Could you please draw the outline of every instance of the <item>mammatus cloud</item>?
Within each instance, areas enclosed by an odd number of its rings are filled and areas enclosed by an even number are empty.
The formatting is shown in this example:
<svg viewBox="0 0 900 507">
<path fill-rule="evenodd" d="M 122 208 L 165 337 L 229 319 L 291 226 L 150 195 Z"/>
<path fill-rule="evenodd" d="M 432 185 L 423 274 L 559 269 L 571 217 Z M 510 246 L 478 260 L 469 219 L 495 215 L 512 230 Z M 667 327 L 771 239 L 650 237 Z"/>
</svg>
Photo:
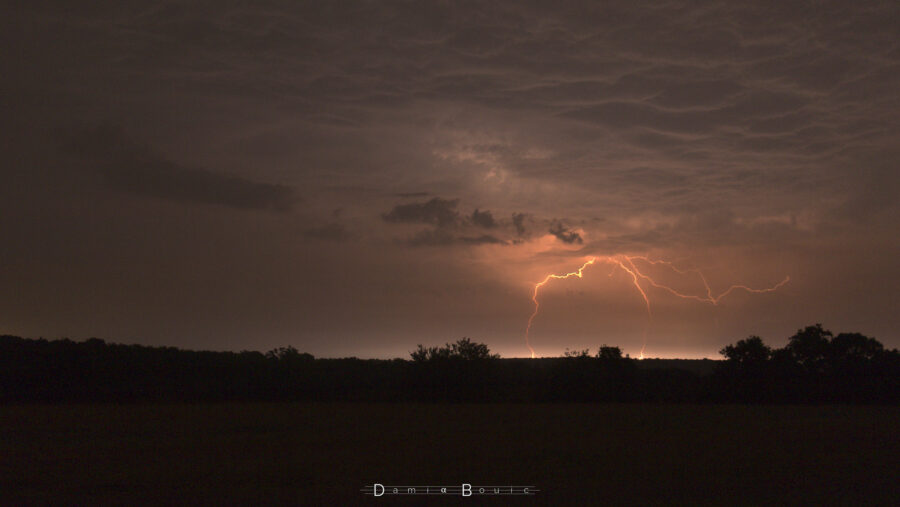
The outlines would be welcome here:
<svg viewBox="0 0 900 507">
<path fill-rule="evenodd" d="M 236 118 L 260 110 L 261 124 L 245 128 L 269 132 L 277 139 L 297 141 L 295 119 L 310 127 L 307 152 L 321 151 L 320 166 L 367 167 L 344 177 L 355 182 L 383 173 L 388 164 L 431 142 L 455 156 L 434 161 L 433 171 L 397 168 L 397 180 L 411 182 L 405 189 L 427 188 L 439 194 L 454 184 L 453 193 L 468 198 L 469 189 L 451 177 L 441 182 L 430 179 L 428 173 L 444 171 L 449 158 L 490 166 L 496 181 L 535 184 L 577 180 L 580 194 L 564 201 L 543 198 L 540 211 L 528 201 L 500 204 L 553 216 L 588 218 L 570 208 L 593 207 L 610 219 L 646 211 L 691 214 L 690 204 L 702 201 L 709 207 L 755 208 L 761 194 L 776 213 L 801 212 L 792 182 L 805 181 L 811 193 L 846 188 L 857 154 L 896 145 L 896 90 L 900 84 L 894 25 L 899 10 L 890 3 L 870 3 L 861 8 L 836 3 L 813 13 L 789 4 L 714 2 L 695 7 L 679 1 L 642 6 L 616 1 L 570 9 L 500 0 L 466 10 L 438 4 L 423 10 L 400 5 L 368 4 L 342 8 L 340 17 L 327 5 L 297 3 L 241 17 L 245 8 L 133 9 L 126 6 L 113 19 L 105 12 L 84 13 L 51 23 L 10 22 L 11 34 L 25 26 L 37 36 L 58 38 L 85 30 L 98 45 L 73 46 L 65 61 L 54 54 L 34 55 L 67 78 L 64 86 L 87 102 L 122 71 L 134 77 L 133 87 L 120 92 L 133 103 L 156 104 L 170 99 L 140 84 L 162 74 L 180 91 L 179 104 L 207 104 L 213 112 L 229 106 Z M 348 150 L 342 142 L 327 143 L 331 129 L 348 129 L 346 138 L 376 138 L 385 158 L 352 165 L 344 159 L 370 150 Z M 12 68 L 6 74 L 15 81 L 33 75 L 27 68 Z M 487 142 L 477 129 L 505 134 Z M 264 48 L 265 58 L 238 48 Z M 303 63 L 289 70 L 281 65 L 289 60 Z M 403 197 L 426 197 L 425 192 L 410 192 Z M 35 65 L 31 58 L 20 58 L 23 66 Z M 289 125 L 287 134 L 270 125 Z M 334 37 L 335 30 L 358 37 Z M 34 88 L 23 80 L 19 89 Z M 452 103 L 453 115 L 442 113 Z"/>
<path fill-rule="evenodd" d="M 548 232 L 564 243 L 571 244 L 576 243 L 580 244 L 584 241 L 579 233 L 570 229 L 560 221 L 554 220 Z"/>
<path fill-rule="evenodd" d="M 205 169 L 188 167 L 169 160 L 155 151 L 132 140 L 120 130 L 109 127 L 101 127 L 72 135 L 64 144 L 67 149 L 81 158 L 85 169 L 99 174 L 105 184 L 118 190 L 144 196 L 188 203 L 215 204 L 240 209 L 268 209 L 281 212 L 289 211 L 295 200 L 294 189 L 288 186 L 260 182 L 239 176 L 216 173 Z"/>
</svg>

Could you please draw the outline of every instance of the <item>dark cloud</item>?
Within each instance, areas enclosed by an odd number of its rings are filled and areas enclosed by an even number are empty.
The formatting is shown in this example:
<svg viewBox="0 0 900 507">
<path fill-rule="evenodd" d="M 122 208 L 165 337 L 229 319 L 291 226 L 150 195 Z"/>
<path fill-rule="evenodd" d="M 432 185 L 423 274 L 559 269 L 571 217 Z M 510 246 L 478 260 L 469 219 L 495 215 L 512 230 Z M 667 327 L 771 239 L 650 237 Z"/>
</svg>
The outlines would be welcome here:
<svg viewBox="0 0 900 507">
<path fill-rule="evenodd" d="M 459 241 L 466 244 L 476 245 L 487 244 L 506 244 L 507 242 L 496 237 L 492 235 L 483 235 L 475 237 L 467 237 L 463 236 L 458 238 Z"/>
<path fill-rule="evenodd" d="M 392 222 L 421 223 L 432 224 L 440 228 L 449 227 L 459 224 L 459 213 L 456 209 L 460 199 L 453 199 L 447 200 L 436 197 L 426 202 L 398 205 L 382 216 L 385 221 Z"/>
<path fill-rule="evenodd" d="M 456 243 L 456 237 L 451 233 L 445 230 L 436 228 L 423 230 L 416 233 L 403 242 L 411 246 L 448 246 Z"/>
<path fill-rule="evenodd" d="M 554 220 L 548 232 L 556 237 L 556 238 L 565 243 L 570 244 L 576 243 L 580 244 L 584 241 L 579 233 L 570 229 L 560 221 Z"/>
<path fill-rule="evenodd" d="M 428 201 L 397 205 L 387 213 L 381 215 L 386 222 L 401 223 L 415 223 L 432 224 L 433 228 L 419 231 L 403 242 L 413 246 L 440 246 L 463 245 L 506 244 L 508 242 L 493 235 L 481 234 L 471 234 L 473 228 L 489 229 L 499 227 L 490 211 L 475 209 L 470 216 L 461 216 L 457 209 L 460 199 L 443 199 L 436 197 Z"/>
<path fill-rule="evenodd" d="M 456 235 L 444 229 L 429 229 L 420 231 L 404 242 L 412 246 L 443 246 L 466 245 L 473 246 L 491 244 L 507 244 L 507 242 L 492 235 L 484 235 L 474 236 Z"/>
<path fill-rule="evenodd" d="M 515 229 L 517 236 L 521 237 L 526 233 L 526 229 L 524 223 L 527 215 L 523 213 L 512 213 L 512 223 Z"/>
<path fill-rule="evenodd" d="M 221 174 L 203 169 L 187 167 L 169 160 L 148 147 L 138 144 L 119 130 L 111 127 L 101 127 L 68 137 L 63 143 L 66 149 L 80 157 L 85 169 L 99 174 L 103 182 L 113 188 L 139 195 L 189 203 L 215 204 L 240 209 L 268 209 L 287 212 L 295 201 L 294 190 L 288 186 L 265 183 L 234 175 Z"/>
<path fill-rule="evenodd" d="M 470 218 L 471 222 L 475 225 L 484 228 L 492 228 L 496 226 L 496 223 L 490 211 L 480 211 L 476 208 L 473 212 Z"/>
</svg>

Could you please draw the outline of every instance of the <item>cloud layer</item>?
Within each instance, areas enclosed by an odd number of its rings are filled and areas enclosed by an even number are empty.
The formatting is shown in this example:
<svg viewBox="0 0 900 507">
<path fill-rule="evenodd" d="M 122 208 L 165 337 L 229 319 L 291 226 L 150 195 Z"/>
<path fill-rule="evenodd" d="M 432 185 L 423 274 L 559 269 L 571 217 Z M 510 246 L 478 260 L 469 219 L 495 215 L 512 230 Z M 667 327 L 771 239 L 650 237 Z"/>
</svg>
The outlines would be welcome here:
<svg viewBox="0 0 900 507">
<path fill-rule="evenodd" d="M 900 133 L 900 7 L 890 2 L 528 2 L 407 3 L 257 2 L 237 4 L 112 2 L 77 10 L 28 3 L 11 9 L 0 22 L 4 48 L 0 89 L 6 101 L 3 172 L 10 183 L 0 190 L 0 231 L 10 244 L 0 265 L 12 288 L 0 308 L 10 308 L 3 331 L 24 334 L 118 334 L 153 343 L 173 334 L 174 322 L 206 347 L 263 347 L 297 340 L 297 346 L 319 354 L 401 355 L 409 344 L 439 336 L 436 343 L 474 334 L 508 355 L 520 350 L 522 318 L 531 311 L 530 284 L 552 272 L 566 271 L 586 255 L 644 254 L 710 270 L 711 283 L 766 283 L 791 275 L 790 287 L 769 299 L 735 298 L 733 310 L 685 307 L 658 295 L 660 324 L 649 331 L 660 342 L 706 354 L 744 333 L 777 336 L 832 315 L 828 327 L 867 332 L 896 347 L 896 307 Z M 548 353 L 607 339 L 633 353 L 645 330 L 643 310 L 628 282 L 610 274 L 603 285 L 549 292 L 543 330 Z M 85 299 L 48 302 L 40 295 L 51 289 L 60 294 L 86 293 Z"/>
<path fill-rule="evenodd" d="M 187 203 L 216 204 L 239 209 L 268 209 L 284 212 L 290 209 L 296 199 L 292 187 L 259 182 L 240 176 L 216 173 L 203 169 L 187 167 L 168 160 L 151 149 L 137 144 L 119 130 L 109 127 L 101 127 L 78 133 L 63 141 L 64 149 L 79 157 L 87 170 L 95 172 L 100 175 L 104 183 L 115 189 L 139 195 L 167 199 Z"/>
</svg>

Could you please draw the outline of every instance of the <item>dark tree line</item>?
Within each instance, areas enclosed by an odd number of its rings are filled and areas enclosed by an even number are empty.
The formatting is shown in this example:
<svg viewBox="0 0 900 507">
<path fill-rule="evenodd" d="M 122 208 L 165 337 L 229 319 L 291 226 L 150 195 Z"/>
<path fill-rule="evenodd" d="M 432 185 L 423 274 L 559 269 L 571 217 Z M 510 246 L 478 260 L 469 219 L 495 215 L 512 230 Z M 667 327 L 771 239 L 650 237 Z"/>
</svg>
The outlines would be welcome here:
<svg viewBox="0 0 900 507">
<path fill-rule="evenodd" d="M 720 352 L 727 360 L 716 373 L 713 394 L 718 397 L 747 401 L 781 402 L 826 401 L 853 402 L 887 402 L 900 400 L 900 353 L 896 350 L 887 350 L 876 340 L 858 333 L 841 333 L 836 335 L 817 324 L 797 331 L 784 348 L 772 349 L 757 336 L 751 336 L 725 348 Z"/>
<path fill-rule="evenodd" d="M 734 402 L 801 403 L 811 402 L 900 403 L 900 352 L 885 349 L 877 340 L 855 333 L 842 333 L 835 336 L 818 325 L 799 330 L 783 349 L 772 349 L 755 335 L 723 348 L 724 361 L 719 361 L 711 375 L 682 366 L 690 361 L 638 361 L 623 355 L 619 348 L 603 345 L 593 356 L 589 350 L 567 351 L 563 357 L 538 359 L 502 359 L 485 345 L 465 338 L 438 348 L 419 345 L 408 360 L 317 359 L 292 347 L 278 348 L 267 353 L 190 351 L 167 347 L 111 344 L 95 338 L 80 343 L 65 339 L 52 341 L 0 336 L 0 402 L 291 400 L 339 401 L 499 401 Z"/>
</svg>

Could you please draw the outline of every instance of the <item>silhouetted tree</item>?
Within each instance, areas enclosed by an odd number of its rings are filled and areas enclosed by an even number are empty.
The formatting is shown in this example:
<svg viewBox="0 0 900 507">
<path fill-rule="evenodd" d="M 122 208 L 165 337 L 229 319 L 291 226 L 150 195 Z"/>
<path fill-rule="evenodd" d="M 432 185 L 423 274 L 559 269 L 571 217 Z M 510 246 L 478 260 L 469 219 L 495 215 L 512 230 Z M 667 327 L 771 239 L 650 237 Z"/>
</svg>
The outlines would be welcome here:
<svg viewBox="0 0 900 507">
<path fill-rule="evenodd" d="M 720 352 L 728 361 L 732 361 L 742 366 L 763 364 L 770 359 L 772 352 L 771 348 L 765 345 L 760 337 L 755 335 L 739 341 L 735 344 L 726 346 Z"/>
<path fill-rule="evenodd" d="M 410 353 L 412 360 L 416 362 L 420 362 L 443 359 L 449 359 L 451 350 L 449 346 L 445 347 L 425 347 L 419 343 L 417 346 L 417 350 Z"/>
<path fill-rule="evenodd" d="M 634 378 L 637 368 L 636 361 L 623 354 L 621 348 L 604 344 L 599 347 L 596 358 L 599 369 L 598 382 L 602 387 L 601 399 L 612 400 L 623 400 L 634 394 Z"/>
<path fill-rule="evenodd" d="M 618 347 L 605 345 L 601 345 L 596 356 L 599 359 L 609 361 L 616 361 L 623 360 L 622 350 Z"/>
<path fill-rule="evenodd" d="M 824 370 L 829 354 L 829 342 L 833 334 L 829 331 L 822 328 L 821 323 L 799 330 L 790 338 L 786 349 L 792 358 L 807 372 L 820 372 Z"/>
<path fill-rule="evenodd" d="M 884 348 L 882 344 L 873 338 L 868 337 L 858 333 L 840 333 L 831 340 L 830 345 L 830 357 L 837 362 L 872 360 L 884 352 Z"/>
<path fill-rule="evenodd" d="M 469 338 L 465 337 L 452 344 L 448 343 L 443 347 L 425 347 L 421 344 L 417 345 L 417 350 L 410 353 L 412 360 L 417 362 L 446 359 L 479 360 L 494 359 L 500 358 L 499 354 L 491 354 L 487 345 L 471 341 Z"/>
<path fill-rule="evenodd" d="M 297 349 L 292 346 L 288 346 L 286 347 L 281 347 L 271 350 L 265 354 L 266 358 L 271 359 L 290 364 L 301 362 L 308 362 L 314 360 L 314 355 L 307 353 L 300 353 Z"/>
<path fill-rule="evenodd" d="M 491 354 L 487 345 L 480 343 L 472 342 L 469 338 L 465 337 L 451 345 L 451 357 L 458 357 L 467 360 L 474 360 L 495 359 L 500 357 L 499 354 Z"/>
<path fill-rule="evenodd" d="M 776 396 L 772 391 L 772 379 L 769 371 L 772 349 L 764 344 L 760 337 L 754 335 L 727 346 L 719 352 L 727 359 L 716 375 L 716 384 L 712 389 L 722 389 L 726 392 L 726 396 L 735 397 L 742 401 L 749 401 L 758 402 L 769 401 Z"/>
<path fill-rule="evenodd" d="M 799 330 L 790 338 L 786 347 L 773 350 L 764 345 L 759 337 L 754 336 L 724 348 L 721 352 L 728 360 L 718 370 L 710 390 L 716 397 L 752 401 L 822 402 L 828 401 L 863 402 L 897 400 L 900 389 L 900 354 L 896 350 L 886 351 L 881 343 L 874 339 L 858 333 L 841 333 L 835 336 L 819 324 Z"/>
<path fill-rule="evenodd" d="M 567 358 L 587 358 L 591 357 L 590 354 L 589 349 L 577 350 L 570 350 L 567 348 L 564 353 L 563 356 Z"/>
</svg>

